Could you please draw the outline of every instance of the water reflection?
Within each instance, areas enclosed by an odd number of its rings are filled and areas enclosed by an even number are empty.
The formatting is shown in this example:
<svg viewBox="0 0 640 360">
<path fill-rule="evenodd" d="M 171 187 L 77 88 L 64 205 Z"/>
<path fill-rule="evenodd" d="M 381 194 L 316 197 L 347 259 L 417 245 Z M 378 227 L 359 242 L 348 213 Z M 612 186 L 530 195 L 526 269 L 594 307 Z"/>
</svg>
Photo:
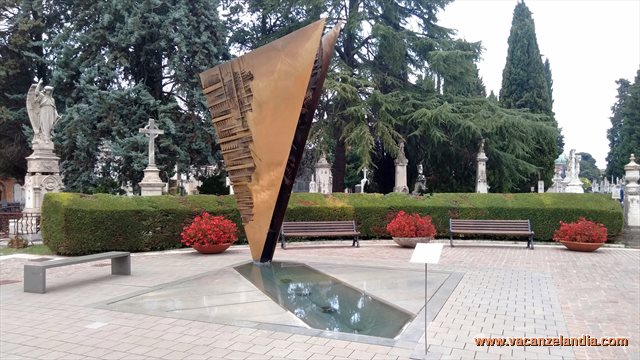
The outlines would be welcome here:
<svg viewBox="0 0 640 360">
<path fill-rule="evenodd" d="M 271 298 L 313 328 L 334 331 L 370 335 L 391 338 L 395 337 L 412 318 L 412 314 L 379 301 L 367 294 L 303 264 L 279 262 L 274 262 L 269 265 L 256 265 L 250 263 L 239 266 L 235 269 Z"/>
</svg>

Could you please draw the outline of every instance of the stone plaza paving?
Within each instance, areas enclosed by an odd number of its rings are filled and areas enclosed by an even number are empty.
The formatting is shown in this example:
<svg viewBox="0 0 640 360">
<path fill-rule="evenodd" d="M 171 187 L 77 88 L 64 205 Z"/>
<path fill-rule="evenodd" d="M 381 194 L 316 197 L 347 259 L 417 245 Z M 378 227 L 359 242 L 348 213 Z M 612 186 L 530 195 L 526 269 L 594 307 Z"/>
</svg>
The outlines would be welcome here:
<svg viewBox="0 0 640 360">
<path fill-rule="evenodd" d="M 232 315 L 201 321 L 147 313 L 118 311 L 107 304 L 114 299 L 124 299 L 170 283 L 181 284 L 184 280 L 215 271 L 228 271 L 231 266 L 250 260 L 247 246 L 234 246 L 221 255 L 200 255 L 189 249 L 154 253 L 132 254 L 132 276 L 110 275 L 108 260 L 50 269 L 47 274 L 47 294 L 23 293 L 23 265 L 38 256 L 0 257 L 0 359 L 328 359 L 417 359 L 424 353 L 423 330 L 412 341 L 409 335 L 395 340 L 339 334 L 256 321 L 234 320 Z M 457 278 L 447 293 L 441 288 L 429 301 L 428 314 L 431 319 L 428 328 L 429 359 L 640 359 L 640 250 L 604 247 L 594 253 L 577 253 L 552 245 L 537 245 L 534 251 L 526 249 L 524 243 L 489 245 L 460 241 L 455 248 L 444 247 L 440 264 L 429 266 L 429 274 L 450 274 L 449 279 Z M 347 242 L 291 244 L 287 250 L 277 249 L 274 260 L 306 263 L 358 287 L 374 286 L 356 278 L 379 273 L 380 279 L 403 272 L 412 276 L 423 273 L 424 265 L 408 263 L 413 250 L 401 248 L 389 241 L 363 241 L 360 248 L 349 247 Z M 629 347 L 499 347 L 475 346 L 475 337 L 583 337 L 625 337 L 629 339 Z M 408 289 L 392 291 L 397 298 L 412 298 L 414 308 L 416 297 L 424 296 L 424 284 L 408 282 Z M 415 309 L 416 319 L 405 332 L 416 332 L 420 327 L 419 317 L 425 314 Z M 369 269 L 361 273 L 344 274 L 344 269 L 356 268 Z"/>
</svg>

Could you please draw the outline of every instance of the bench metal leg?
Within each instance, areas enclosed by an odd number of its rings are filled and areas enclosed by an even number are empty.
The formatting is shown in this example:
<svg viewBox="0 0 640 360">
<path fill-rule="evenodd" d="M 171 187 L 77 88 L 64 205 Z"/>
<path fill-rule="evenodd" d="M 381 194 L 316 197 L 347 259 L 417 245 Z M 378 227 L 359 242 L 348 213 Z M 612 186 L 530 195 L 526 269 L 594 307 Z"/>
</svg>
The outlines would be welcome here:
<svg viewBox="0 0 640 360">
<path fill-rule="evenodd" d="M 450 233 L 450 247 L 454 247 L 453 243 L 453 239 L 451 231 Z"/>
<path fill-rule="evenodd" d="M 25 263 L 24 268 L 24 292 L 37 293 L 45 293 L 46 283 L 46 268 L 31 266 Z"/>
<path fill-rule="evenodd" d="M 111 259 L 111 270 L 113 275 L 131 275 L 131 268 L 130 255 L 126 255 L 128 256 L 119 257 Z"/>
<path fill-rule="evenodd" d="M 529 240 L 529 249 L 533 250 L 534 249 L 533 238 L 534 237 L 530 237 Z"/>
<path fill-rule="evenodd" d="M 360 237 L 356 236 L 353 241 L 352 246 L 359 247 L 359 238 Z"/>
<path fill-rule="evenodd" d="M 286 249 L 286 241 L 285 236 L 282 232 L 280 236 L 281 238 L 281 247 L 282 249 Z"/>
</svg>

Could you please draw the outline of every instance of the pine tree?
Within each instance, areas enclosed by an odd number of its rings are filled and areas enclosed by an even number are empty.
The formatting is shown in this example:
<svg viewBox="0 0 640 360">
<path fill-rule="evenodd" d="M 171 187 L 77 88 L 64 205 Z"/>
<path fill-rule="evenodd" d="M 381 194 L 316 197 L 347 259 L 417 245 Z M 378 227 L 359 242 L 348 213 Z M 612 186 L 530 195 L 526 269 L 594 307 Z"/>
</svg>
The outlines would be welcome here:
<svg viewBox="0 0 640 360">
<path fill-rule="evenodd" d="M 225 34 L 218 16 L 217 2 L 204 0 L 190 1 L 147 0 L 139 2 L 90 2 L 78 1 L 59 1 L 57 5 L 65 9 L 64 15 L 67 26 L 53 40 L 56 60 L 52 82 L 63 102 L 59 104 L 63 117 L 59 124 L 57 141 L 59 145 L 65 182 L 70 190 L 91 192 L 114 177 L 119 184 L 140 182 L 147 164 L 146 139 L 137 130 L 147 124 L 149 118 L 155 118 L 165 134 L 157 139 L 157 164 L 165 181 L 173 172 L 176 164 L 182 172 L 190 168 L 214 163 L 213 149 L 215 142 L 212 126 L 201 94 L 198 73 L 228 57 L 224 39 Z"/>
<path fill-rule="evenodd" d="M 48 24 L 42 6 L 42 2 L 36 1 L 24 1 L 12 0 L 3 2 L 0 7 L 0 94 L 0 144 L 0 177 L 13 177 L 20 181 L 24 178 L 27 168 L 26 158 L 31 152 L 30 144 L 32 133 L 26 112 L 26 93 L 35 78 L 45 78 L 48 70 L 44 62 L 44 49 L 42 43 L 43 34 Z"/>
</svg>

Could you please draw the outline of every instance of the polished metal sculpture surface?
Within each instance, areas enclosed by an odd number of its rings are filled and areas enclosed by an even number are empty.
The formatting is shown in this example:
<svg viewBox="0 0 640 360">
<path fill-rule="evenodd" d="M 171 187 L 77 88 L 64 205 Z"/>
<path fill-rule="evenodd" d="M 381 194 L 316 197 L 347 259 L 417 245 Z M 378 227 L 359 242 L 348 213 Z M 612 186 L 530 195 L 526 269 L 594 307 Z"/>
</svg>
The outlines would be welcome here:
<svg viewBox="0 0 640 360">
<path fill-rule="evenodd" d="M 200 74 L 203 89 L 216 131 L 228 174 L 233 185 L 238 207 L 254 261 L 267 262 L 272 261 L 284 215 L 323 85 L 340 28 L 340 24 L 321 39 L 325 21 L 320 20 L 240 57 L 212 68 Z"/>
</svg>

